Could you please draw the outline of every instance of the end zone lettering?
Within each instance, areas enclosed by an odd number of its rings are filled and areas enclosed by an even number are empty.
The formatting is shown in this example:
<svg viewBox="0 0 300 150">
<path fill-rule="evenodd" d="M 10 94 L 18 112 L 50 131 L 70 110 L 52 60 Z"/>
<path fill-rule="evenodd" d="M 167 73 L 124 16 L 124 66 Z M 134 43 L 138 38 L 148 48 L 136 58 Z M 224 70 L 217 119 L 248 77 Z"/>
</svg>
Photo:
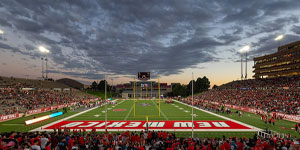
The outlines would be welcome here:
<svg viewBox="0 0 300 150">
<path fill-rule="evenodd" d="M 148 124 L 149 129 L 165 130 L 178 129 L 192 129 L 192 126 L 194 126 L 194 129 L 213 129 L 217 130 L 222 129 L 222 130 L 227 129 L 250 129 L 250 128 L 240 124 L 230 121 L 224 120 L 220 121 L 194 121 L 193 123 L 190 121 L 149 121 Z M 103 121 L 63 121 L 56 124 L 49 126 L 43 129 L 47 129 L 62 128 L 67 127 L 71 129 L 94 129 L 92 128 L 99 129 L 105 129 L 105 122 Z M 107 121 L 107 128 L 110 129 L 118 129 L 127 130 L 125 129 L 132 130 L 132 129 L 139 130 L 144 130 L 146 127 L 147 122 L 145 121 Z"/>
</svg>

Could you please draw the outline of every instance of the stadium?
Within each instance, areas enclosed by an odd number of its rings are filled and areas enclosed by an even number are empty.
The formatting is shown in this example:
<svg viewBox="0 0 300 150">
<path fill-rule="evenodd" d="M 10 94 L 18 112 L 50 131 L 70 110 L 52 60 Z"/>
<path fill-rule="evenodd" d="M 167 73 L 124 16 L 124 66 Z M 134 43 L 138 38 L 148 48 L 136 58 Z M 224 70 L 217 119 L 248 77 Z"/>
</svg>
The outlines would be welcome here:
<svg viewBox="0 0 300 150">
<path fill-rule="evenodd" d="M 80 1 L 42 2 L 12 0 L 0 2 L 0 11 L 3 15 L 0 21 L 0 150 L 126 150 L 147 150 L 151 149 L 178 150 L 300 150 L 300 31 L 298 11 L 290 11 L 291 5 L 300 6 L 299 1 L 287 2 L 270 1 L 270 3 L 258 2 L 249 3 L 243 2 L 203 2 L 150 2 L 144 3 L 128 1 L 123 2 L 107 1 Z M 270 10 L 281 11 L 285 10 L 279 15 Z M 267 27 L 278 25 L 282 27 L 268 29 Z M 252 11 L 258 11 L 255 16 Z"/>
</svg>

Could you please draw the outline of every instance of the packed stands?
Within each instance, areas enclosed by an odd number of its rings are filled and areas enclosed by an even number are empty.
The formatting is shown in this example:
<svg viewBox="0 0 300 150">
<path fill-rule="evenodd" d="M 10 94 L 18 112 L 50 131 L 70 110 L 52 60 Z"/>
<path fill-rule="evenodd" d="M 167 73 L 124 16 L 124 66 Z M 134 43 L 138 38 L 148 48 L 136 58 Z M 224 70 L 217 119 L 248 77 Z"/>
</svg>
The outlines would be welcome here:
<svg viewBox="0 0 300 150">
<path fill-rule="evenodd" d="M 270 88 L 281 88 L 285 87 L 294 88 L 299 88 L 300 86 L 300 76 L 292 76 L 290 77 L 285 77 L 271 78 L 253 79 L 243 80 L 239 80 L 227 83 L 220 86 L 219 88 L 224 89 L 224 88 L 228 89 L 247 88 L 253 89 Z"/>
<path fill-rule="evenodd" d="M 226 107 L 233 106 L 239 108 L 247 108 L 264 112 L 269 113 L 273 112 L 283 114 L 296 116 L 300 114 L 300 76 L 294 76 L 292 77 L 284 77 L 265 79 L 254 79 L 238 81 L 234 81 L 221 86 L 217 89 L 213 89 L 196 96 L 195 95 L 194 104 L 198 107 L 216 110 L 220 107 Z M 191 97 L 181 100 L 186 103 L 191 104 Z"/>
<path fill-rule="evenodd" d="M 17 113 L 25 113 L 29 110 L 31 110 L 44 107 L 55 106 L 64 104 L 68 104 L 72 102 L 79 102 L 86 99 L 96 98 L 92 96 L 79 91 L 75 91 L 69 87 L 63 84 L 55 82 L 47 81 L 33 80 L 12 78 L 0 77 L 0 114 L 5 115 Z"/>
<path fill-rule="evenodd" d="M 249 107 L 269 112 L 277 112 L 289 114 L 296 115 L 300 114 L 299 109 L 300 104 L 299 101 L 300 95 L 299 90 L 293 89 L 294 90 L 272 89 L 256 90 L 250 89 L 246 90 L 234 89 L 221 89 L 223 90 L 217 89 L 219 90 L 211 90 L 204 93 L 200 95 L 195 97 L 195 105 L 203 105 L 208 102 L 212 104 L 214 103 L 221 104 L 225 104 L 238 106 Z"/>
<path fill-rule="evenodd" d="M 299 149 L 299 140 L 288 138 L 279 138 L 275 136 L 268 138 L 259 138 L 255 134 L 253 138 L 245 138 L 227 137 L 223 136 L 223 138 L 178 138 L 175 133 L 170 133 L 163 131 L 137 132 L 111 133 L 96 133 L 94 129 L 90 132 L 86 132 L 85 129 L 75 130 L 65 129 L 59 129 L 55 132 L 47 132 L 19 133 L 14 132 L 8 133 L 2 133 L 0 140 L 1 142 L 0 149 L 44 149 L 48 150 L 52 149 L 67 150 L 75 149 L 86 150 L 96 150 L 100 149 L 115 150 L 142 150 L 147 149 L 184 150 L 184 149 L 191 150 L 228 150 L 232 149 L 239 150 L 248 150 L 253 149 L 262 150 L 264 149 L 269 150 L 278 149 L 282 150 L 293 149 Z"/>
</svg>

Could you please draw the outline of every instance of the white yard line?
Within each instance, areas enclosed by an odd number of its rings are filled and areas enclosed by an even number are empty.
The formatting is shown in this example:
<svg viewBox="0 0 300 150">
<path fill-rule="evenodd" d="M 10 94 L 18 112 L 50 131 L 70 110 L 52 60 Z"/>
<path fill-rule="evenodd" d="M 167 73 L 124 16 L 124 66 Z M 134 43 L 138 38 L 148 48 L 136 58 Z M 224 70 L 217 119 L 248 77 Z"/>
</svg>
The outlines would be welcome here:
<svg viewBox="0 0 300 150">
<path fill-rule="evenodd" d="M 165 114 L 164 114 L 162 110 L 160 110 L 160 112 L 166 120 L 169 120 Z M 154 104 L 159 111 L 159 108 L 155 102 L 152 101 L 152 103 L 154 103 Z"/>
<path fill-rule="evenodd" d="M 43 129 L 58 123 L 62 121 L 67 120 L 73 118 L 82 114 L 93 110 L 99 107 L 95 107 L 90 109 L 89 109 L 76 114 L 72 115 L 68 117 L 64 118 L 61 119 L 46 125 L 39 127 L 35 129 L 31 130 L 31 132 L 38 131 L 43 131 Z"/>
<path fill-rule="evenodd" d="M 244 123 L 230 118 L 216 114 L 212 112 L 199 108 L 194 106 L 194 108 L 207 113 L 221 118 L 237 123 L 245 126 L 250 128 L 254 131 L 257 131 L 262 130 L 262 129 L 255 127 L 251 125 L 246 124 Z M 187 106 L 191 107 L 193 107 L 189 105 L 179 101 L 175 100 L 173 101 L 175 101 L 182 104 Z M 232 131 L 234 131 L 233 129 Z"/>
<path fill-rule="evenodd" d="M 123 100 L 119 103 L 116 104 L 119 105 L 123 103 L 124 102 L 126 101 L 124 100 Z"/>
<path fill-rule="evenodd" d="M 125 120 L 127 120 L 134 107 L 134 106 L 133 104 L 130 110 L 124 119 Z"/>
<path fill-rule="evenodd" d="M 65 118 L 63 118 L 59 120 L 53 122 L 49 124 L 36 128 L 32 130 L 31 131 L 31 132 L 38 131 L 44 131 L 43 129 L 58 123 L 62 121 L 67 120 L 73 118 L 82 114 L 93 110 L 99 108 L 99 106 L 93 108 L 80 112 Z"/>
</svg>

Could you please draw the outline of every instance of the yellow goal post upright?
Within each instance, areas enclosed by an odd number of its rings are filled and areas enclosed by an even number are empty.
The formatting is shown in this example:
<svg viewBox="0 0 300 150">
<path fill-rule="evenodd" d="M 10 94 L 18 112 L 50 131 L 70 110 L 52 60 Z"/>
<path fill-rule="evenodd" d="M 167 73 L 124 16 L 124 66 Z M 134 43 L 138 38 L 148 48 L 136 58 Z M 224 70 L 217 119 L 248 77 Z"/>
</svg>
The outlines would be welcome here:
<svg viewBox="0 0 300 150">
<path fill-rule="evenodd" d="M 134 118 L 136 116 L 135 103 L 136 103 L 135 96 L 135 86 L 136 82 L 134 77 L 134 83 L 133 92 L 133 96 L 134 100 L 133 98 L 134 102 Z"/>
<path fill-rule="evenodd" d="M 159 103 L 159 108 L 158 112 L 159 110 L 158 115 L 160 118 L 160 104 L 161 106 L 160 101 L 160 96 L 161 98 L 160 93 L 160 80 L 158 76 L 158 89 Z"/>
<path fill-rule="evenodd" d="M 136 97 L 136 89 L 137 91 L 136 84 L 136 78 L 134 78 L 133 90 L 133 94 L 134 108 L 134 117 L 146 117 L 148 121 L 148 119 L 149 117 L 157 117 L 156 115 L 152 115 L 152 116 L 151 115 L 141 116 L 137 116 L 136 113 L 136 100 L 137 102 Z M 158 76 L 158 116 L 159 118 L 161 113 L 161 110 L 160 112 L 161 107 L 161 103 L 160 92 L 160 79 Z M 152 86 L 152 83 L 151 84 Z"/>
</svg>

